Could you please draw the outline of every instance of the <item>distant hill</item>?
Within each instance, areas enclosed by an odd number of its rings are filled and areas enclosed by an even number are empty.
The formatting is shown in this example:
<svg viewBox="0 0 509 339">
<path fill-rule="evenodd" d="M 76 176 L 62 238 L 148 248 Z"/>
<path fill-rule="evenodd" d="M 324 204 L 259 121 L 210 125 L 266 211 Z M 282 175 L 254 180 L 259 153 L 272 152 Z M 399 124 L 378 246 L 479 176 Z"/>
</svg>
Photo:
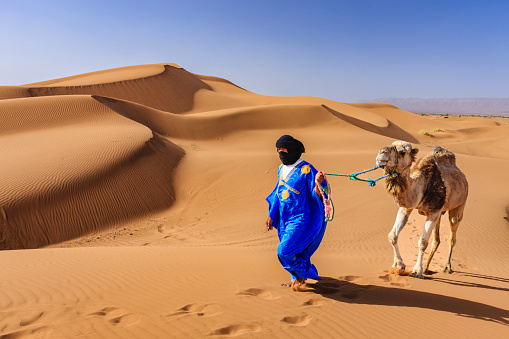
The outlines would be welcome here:
<svg viewBox="0 0 509 339">
<path fill-rule="evenodd" d="M 415 113 L 440 114 L 482 115 L 494 115 L 509 116 L 509 98 L 454 98 L 432 99 L 410 98 L 380 98 L 372 100 L 372 102 L 388 103 L 396 106 L 404 110 Z"/>
</svg>

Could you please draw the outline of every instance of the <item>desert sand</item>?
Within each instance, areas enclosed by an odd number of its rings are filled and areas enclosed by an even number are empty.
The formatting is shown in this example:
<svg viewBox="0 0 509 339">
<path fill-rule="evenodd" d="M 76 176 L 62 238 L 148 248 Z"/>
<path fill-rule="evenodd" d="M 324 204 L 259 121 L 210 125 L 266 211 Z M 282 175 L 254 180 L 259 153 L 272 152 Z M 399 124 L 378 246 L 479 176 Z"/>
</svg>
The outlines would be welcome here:
<svg viewBox="0 0 509 339">
<path fill-rule="evenodd" d="M 383 103 L 342 103 L 314 97 L 272 97 L 255 94 L 221 78 L 194 74 L 175 64 L 157 64 L 118 68 L 25 85 L 0 87 L 0 268 L 0 338 L 199 338 L 203 337 L 306 338 L 509 338 L 509 228 L 505 208 L 509 203 L 509 118 L 420 116 Z M 440 272 L 448 251 L 448 218 L 441 218 L 441 244 L 424 279 L 388 274 L 394 255 L 387 238 L 399 209 L 380 181 L 376 186 L 329 175 L 336 216 L 329 224 L 323 242 L 312 259 L 324 280 L 309 282 L 306 292 L 294 292 L 280 285 L 289 281 L 289 274 L 281 267 L 276 256 L 277 234 L 266 230 L 267 204 L 264 200 L 276 183 L 279 162 L 274 143 L 282 134 L 290 134 L 303 142 L 307 150 L 302 157 L 324 172 L 346 174 L 374 167 L 378 150 L 396 140 L 408 141 L 424 155 L 437 145 L 455 152 L 457 165 L 467 176 L 471 188 L 453 256 L 453 274 Z M 414 211 L 399 240 L 402 255 L 410 271 L 417 257 L 417 244 L 425 218 Z M 367 175 L 373 179 L 384 174 L 378 170 Z"/>
</svg>

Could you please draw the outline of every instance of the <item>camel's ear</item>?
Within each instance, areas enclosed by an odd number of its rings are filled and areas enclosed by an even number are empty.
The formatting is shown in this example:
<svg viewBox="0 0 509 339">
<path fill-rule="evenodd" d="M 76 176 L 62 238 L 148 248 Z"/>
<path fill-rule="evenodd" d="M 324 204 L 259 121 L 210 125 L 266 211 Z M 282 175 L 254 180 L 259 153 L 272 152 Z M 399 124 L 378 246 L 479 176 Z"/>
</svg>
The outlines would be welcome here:
<svg viewBox="0 0 509 339">
<path fill-rule="evenodd" d="M 416 155 L 419 151 L 419 149 L 417 148 L 413 148 L 415 149 L 412 149 L 411 153 L 412 155 Z"/>
</svg>

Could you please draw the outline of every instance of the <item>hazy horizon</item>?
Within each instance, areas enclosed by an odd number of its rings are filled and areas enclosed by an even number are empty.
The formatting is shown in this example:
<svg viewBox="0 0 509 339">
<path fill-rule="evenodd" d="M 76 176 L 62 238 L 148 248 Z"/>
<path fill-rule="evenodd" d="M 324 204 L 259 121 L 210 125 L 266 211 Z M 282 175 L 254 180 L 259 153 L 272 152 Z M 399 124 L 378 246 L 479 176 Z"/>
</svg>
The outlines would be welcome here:
<svg viewBox="0 0 509 339">
<path fill-rule="evenodd" d="M 488 115 L 509 117 L 509 98 L 428 98 L 377 98 L 370 101 L 390 104 L 399 108 L 413 113 L 436 114 L 465 115 L 481 115 L 490 116 Z"/>
</svg>

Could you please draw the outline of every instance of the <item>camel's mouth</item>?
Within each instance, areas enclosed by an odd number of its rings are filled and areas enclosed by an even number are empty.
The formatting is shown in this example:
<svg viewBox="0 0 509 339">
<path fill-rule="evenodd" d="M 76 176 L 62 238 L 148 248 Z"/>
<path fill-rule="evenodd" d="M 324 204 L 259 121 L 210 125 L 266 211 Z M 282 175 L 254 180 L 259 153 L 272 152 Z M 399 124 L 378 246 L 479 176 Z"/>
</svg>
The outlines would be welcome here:
<svg viewBox="0 0 509 339">
<path fill-rule="evenodd" d="M 376 162 L 376 166 L 380 167 L 380 168 L 384 169 L 388 163 L 388 161 L 386 160 L 377 160 Z"/>
</svg>

